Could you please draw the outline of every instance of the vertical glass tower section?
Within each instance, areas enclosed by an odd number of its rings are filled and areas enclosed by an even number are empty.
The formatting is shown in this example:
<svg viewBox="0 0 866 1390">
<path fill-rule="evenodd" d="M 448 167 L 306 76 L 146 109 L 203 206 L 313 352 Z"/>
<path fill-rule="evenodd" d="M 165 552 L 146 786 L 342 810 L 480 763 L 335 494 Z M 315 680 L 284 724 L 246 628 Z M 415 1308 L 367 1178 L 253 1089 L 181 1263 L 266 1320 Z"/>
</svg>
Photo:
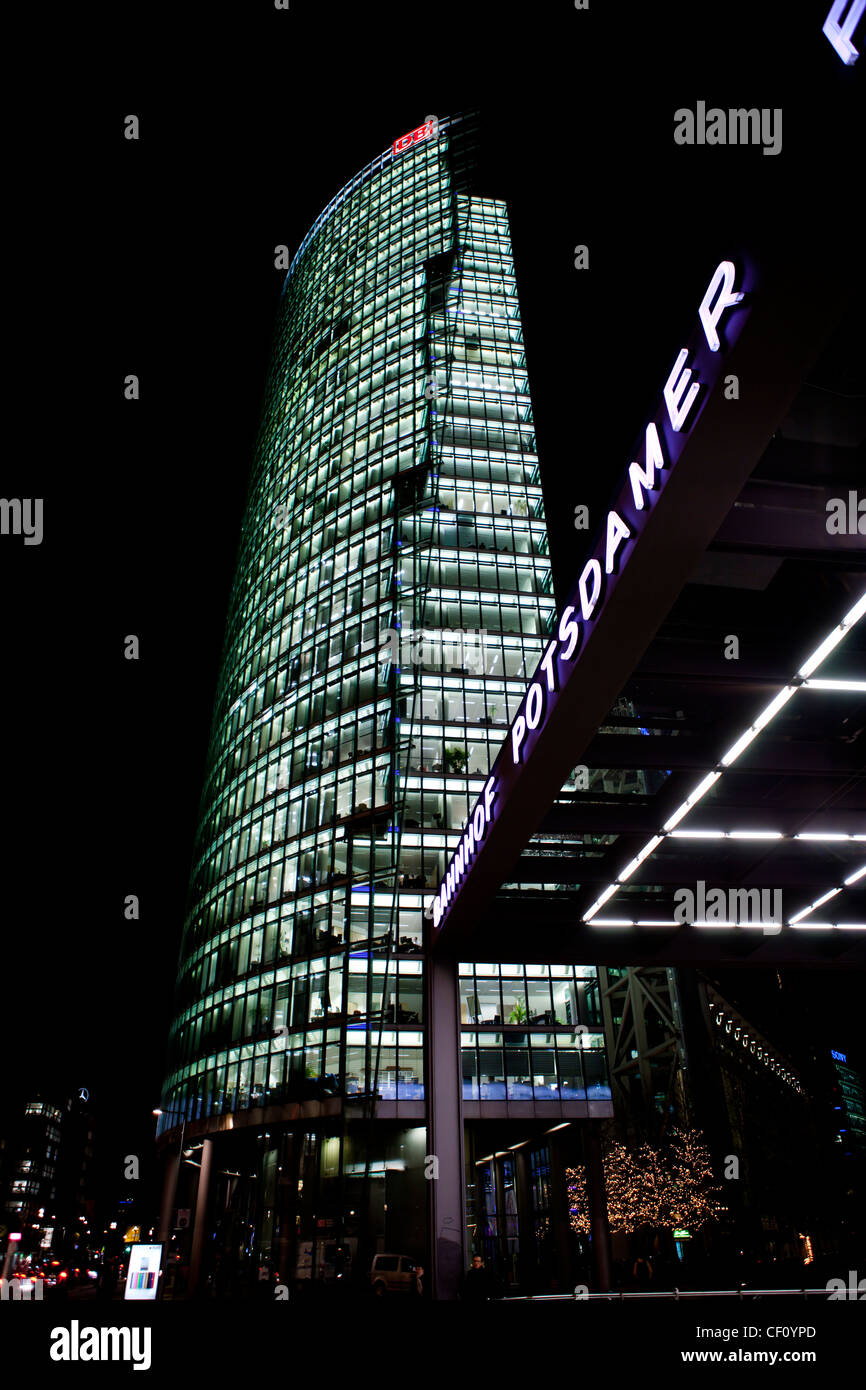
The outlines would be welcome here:
<svg viewBox="0 0 866 1390">
<path fill-rule="evenodd" d="M 505 205 L 472 190 L 473 122 L 457 117 L 427 124 L 370 163 L 325 209 L 300 247 L 286 279 L 228 622 L 180 965 L 160 1128 L 267 1107 L 291 1107 L 310 1098 L 381 1097 L 393 1118 L 424 1120 L 424 911 L 538 659 L 553 602 L 520 318 Z"/>
</svg>

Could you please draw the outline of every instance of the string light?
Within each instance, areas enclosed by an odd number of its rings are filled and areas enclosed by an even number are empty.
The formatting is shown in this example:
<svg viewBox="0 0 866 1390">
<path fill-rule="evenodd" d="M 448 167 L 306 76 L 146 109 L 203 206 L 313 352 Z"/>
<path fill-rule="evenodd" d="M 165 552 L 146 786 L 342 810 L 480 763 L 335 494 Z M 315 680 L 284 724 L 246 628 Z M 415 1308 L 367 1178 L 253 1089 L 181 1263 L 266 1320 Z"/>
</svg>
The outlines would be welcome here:
<svg viewBox="0 0 866 1390">
<path fill-rule="evenodd" d="M 614 1233 L 633 1233 L 641 1227 L 699 1230 L 709 1221 L 716 1220 L 727 1209 L 716 1199 L 723 1189 L 715 1182 L 710 1155 L 700 1131 L 693 1129 L 673 1130 L 669 1143 L 663 1149 L 645 1145 L 631 1151 L 621 1144 L 613 1144 L 603 1160 L 604 1177 L 609 1229 Z M 590 1234 L 591 1226 L 585 1167 L 566 1169 L 571 1225 L 577 1234 Z"/>
</svg>

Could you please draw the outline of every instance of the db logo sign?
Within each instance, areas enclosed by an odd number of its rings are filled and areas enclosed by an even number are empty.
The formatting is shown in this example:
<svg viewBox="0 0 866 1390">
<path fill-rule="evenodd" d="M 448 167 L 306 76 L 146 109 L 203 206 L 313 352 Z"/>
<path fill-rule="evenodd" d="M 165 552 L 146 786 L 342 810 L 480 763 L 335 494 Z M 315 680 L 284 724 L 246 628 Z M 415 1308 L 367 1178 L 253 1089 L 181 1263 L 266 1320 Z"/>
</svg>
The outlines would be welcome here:
<svg viewBox="0 0 866 1390">
<path fill-rule="evenodd" d="M 393 151 L 395 155 L 402 153 L 422 140 L 438 134 L 438 119 L 434 116 L 428 116 L 425 123 L 413 131 L 395 140 L 393 144 Z"/>
</svg>

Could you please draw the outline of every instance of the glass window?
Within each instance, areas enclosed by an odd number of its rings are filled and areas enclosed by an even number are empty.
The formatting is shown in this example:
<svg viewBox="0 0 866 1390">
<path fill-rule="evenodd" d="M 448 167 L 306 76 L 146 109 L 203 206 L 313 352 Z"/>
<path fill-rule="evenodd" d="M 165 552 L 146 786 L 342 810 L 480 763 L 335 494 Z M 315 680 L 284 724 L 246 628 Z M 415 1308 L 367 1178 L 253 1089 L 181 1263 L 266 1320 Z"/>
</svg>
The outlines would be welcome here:
<svg viewBox="0 0 866 1390">
<path fill-rule="evenodd" d="M 557 1053 L 561 1095 L 562 1100 L 586 1100 L 586 1091 L 584 1087 L 581 1063 L 581 1054 L 575 1049 L 560 1048 Z"/>
<path fill-rule="evenodd" d="M 502 1024 L 502 1010 L 500 998 L 499 980 L 476 978 L 476 987 L 477 1009 L 474 1021 L 484 1024 Z"/>
<path fill-rule="evenodd" d="M 480 1096 L 482 1100 L 506 1099 L 505 1077 L 502 1048 L 480 1048 L 478 1056 L 479 1060 Z"/>
</svg>

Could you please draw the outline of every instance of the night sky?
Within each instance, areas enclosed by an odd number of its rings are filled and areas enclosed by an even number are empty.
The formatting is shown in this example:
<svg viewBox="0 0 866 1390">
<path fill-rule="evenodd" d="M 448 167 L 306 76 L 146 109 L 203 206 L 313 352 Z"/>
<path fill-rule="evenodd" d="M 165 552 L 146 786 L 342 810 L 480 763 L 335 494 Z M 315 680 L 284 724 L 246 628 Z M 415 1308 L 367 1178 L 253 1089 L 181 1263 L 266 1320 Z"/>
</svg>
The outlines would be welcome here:
<svg viewBox="0 0 866 1390">
<path fill-rule="evenodd" d="M 481 107 L 486 127 L 488 190 L 508 198 L 557 588 L 561 596 L 584 556 L 570 521 L 578 501 L 602 508 L 657 397 L 680 339 L 690 333 L 709 274 L 735 241 L 768 239 L 853 263 L 862 72 L 844 67 L 820 31 L 828 0 L 799 4 L 600 4 L 580 13 L 569 0 L 534 4 L 340 5 L 294 0 L 286 13 L 261 0 L 247 7 L 208 5 L 181 19 L 165 4 L 71 19 L 79 58 L 48 101 L 42 86 L 29 87 L 18 109 L 11 183 L 27 173 L 29 194 L 18 201 L 6 284 L 13 361 L 5 382 L 20 441 L 5 452 L 4 497 L 45 497 L 45 540 L 38 548 L 0 539 L 3 586 L 3 1033 L 13 1086 L 84 1085 L 124 1124 L 150 1129 L 159 1086 L 223 630 L 281 282 L 273 247 L 295 249 L 320 210 L 352 175 L 425 116 Z M 696 104 L 783 108 L 783 150 L 775 157 L 754 148 L 678 148 L 673 141 L 674 110 Z M 835 1020 L 834 1046 L 854 1047 L 853 1002 L 860 980 L 848 970 L 813 986 L 818 1017 Z M 123 401 L 123 377 L 141 376 L 141 402 Z M 140 895 L 141 921 L 123 920 L 126 894 Z M 137 634 L 141 661 L 123 660 L 123 637 Z M 140 116 L 141 140 L 123 140 L 126 114 Z M 573 269 L 575 244 L 589 245 L 590 271 Z"/>
</svg>

